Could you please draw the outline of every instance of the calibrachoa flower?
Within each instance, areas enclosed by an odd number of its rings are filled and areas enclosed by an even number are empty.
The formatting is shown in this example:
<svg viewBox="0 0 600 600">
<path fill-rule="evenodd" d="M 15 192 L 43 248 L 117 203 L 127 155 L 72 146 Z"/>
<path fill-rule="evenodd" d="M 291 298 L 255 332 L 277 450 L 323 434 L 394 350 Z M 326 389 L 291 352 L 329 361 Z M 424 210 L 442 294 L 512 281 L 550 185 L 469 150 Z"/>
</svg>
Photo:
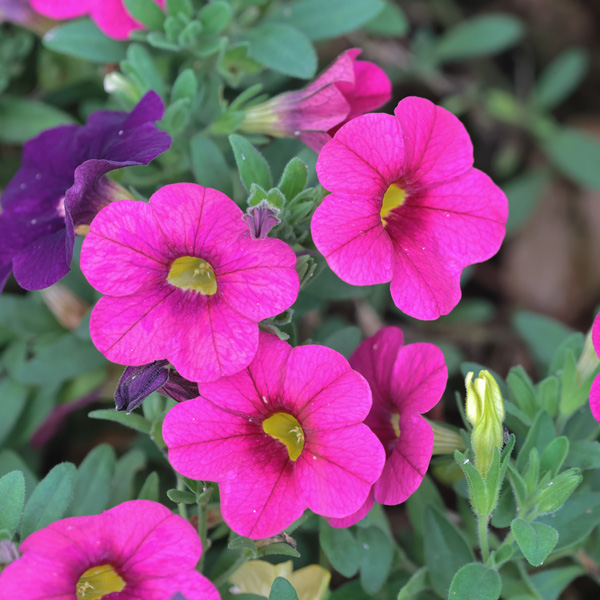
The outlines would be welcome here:
<svg viewBox="0 0 600 600">
<path fill-rule="evenodd" d="M 488 176 L 473 167 L 472 145 L 464 126 L 449 112 L 425 99 L 411 97 L 400 101 L 394 115 L 372 114 L 357 117 L 342 127 L 320 153 L 316 167 L 321 184 L 331 192 L 316 211 L 311 225 L 314 241 L 333 271 L 346 282 L 356 285 L 368 285 L 391 281 L 391 294 L 396 305 L 407 314 L 420 319 L 434 319 L 451 311 L 461 297 L 459 278 L 465 266 L 488 259 L 497 252 L 504 236 L 508 207 L 506 197 Z"/>
<path fill-rule="evenodd" d="M 89 15 L 107 36 L 117 39 L 127 39 L 131 31 L 145 27 L 132 18 L 127 11 L 123 0 L 31 0 L 32 7 L 41 14 L 54 19 L 71 19 L 85 15 Z M 154 0 L 160 7 L 164 7 L 164 0 Z"/>
<path fill-rule="evenodd" d="M 85 126 L 69 125 L 49 129 L 25 144 L 22 165 L 6 188 L 1 200 L 2 210 L 0 217 L 0 291 L 12 270 L 18 283 L 27 290 L 40 289 L 52 285 L 70 270 L 75 233 L 84 233 L 99 210 L 123 194 L 123 190 L 104 176 L 110 171 L 129 166 L 144 165 L 169 148 L 172 140 L 168 134 L 157 129 L 153 122 L 162 118 L 164 108 L 160 98 L 155 92 L 148 92 L 131 113 L 112 111 L 99 111 L 90 116 Z"/>
<path fill-rule="evenodd" d="M 600 375 L 597 375 L 592 385 L 589 398 L 592 413 L 595 419 L 600 423 Z M 592 332 L 592 339 L 594 348 L 599 358 L 600 358 L 600 313 L 595 319 Z"/>
<path fill-rule="evenodd" d="M 385 459 L 382 445 L 363 422 L 371 406 L 371 396 L 367 382 L 335 351 L 325 347 L 309 345 L 293 348 L 272 334 L 261 333 L 258 351 L 247 369 L 233 376 L 200 386 L 201 397 L 178 404 L 169 411 L 163 424 L 163 437 L 169 449 L 169 459 L 174 468 L 187 477 L 219 482 L 223 518 L 236 533 L 256 539 L 275 535 L 300 517 L 306 508 L 327 517 L 344 517 L 354 512 L 363 504 L 372 485 L 379 477 Z"/>
<path fill-rule="evenodd" d="M 365 422 L 379 438 L 385 448 L 387 457 L 381 476 L 375 484 L 367 501 L 357 513 L 346 519 L 329 521 L 335 527 L 347 527 L 359 520 L 369 512 L 374 500 L 382 504 L 393 505 L 403 502 L 418 489 L 429 465 L 433 450 L 434 436 L 432 428 L 421 415 L 434 407 L 442 397 L 446 384 L 448 375 L 443 353 L 434 344 L 420 343 L 404 345 L 402 331 L 396 327 L 384 327 L 376 334 L 362 342 L 350 358 L 350 365 L 367 379 L 373 394 L 373 406 Z"/>
<path fill-rule="evenodd" d="M 264 103 L 251 107 L 246 113 L 240 129 L 245 132 L 266 134 L 278 137 L 297 137 L 317 153 L 330 140 L 334 132 L 344 123 L 357 116 L 376 109 L 391 99 L 391 82 L 383 70 L 372 62 L 355 60 L 360 53 L 361 49 L 350 49 L 341 54 L 320 76 L 305 88 L 281 94 Z"/>
<path fill-rule="evenodd" d="M 202 551 L 201 542 L 193 527 L 186 521 L 159 503 L 143 500 L 134 500 L 119 505 L 99 515 L 67 518 L 53 523 L 27 537 L 20 546 L 22 557 L 8 565 L 0 575 L 0 600 L 95 600 L 106 597 L 112 600 L 168 600 L 177 592 L 183 593 L 188 600 L 219 600 L 219 595 L 214 586 L 195 569 Z"/>
<path fill-rule="evenodd" d="M 258 322 L 278 314 L 293 304 L 299 291 L 295 254 L 288 245 L 277 239 L 252 239 L 240 210 L 233 201 L 220 192 L 193 184 L 182 183 L 165 186 L 155 193 L 147 203 L 124 200 L 107 206 L 96 217 L 84 242 L 81 259 L 82 270 L 91 284 L 104 295 L 92 311 L 90 329 L 93 343 L 110 361 L 136 366 L 163 359 L 168 359 L 184 378 L 194 381 L 207 381 L 239 371 L 248 365 L 254 356 L 258 342 Z"/>
</svg>

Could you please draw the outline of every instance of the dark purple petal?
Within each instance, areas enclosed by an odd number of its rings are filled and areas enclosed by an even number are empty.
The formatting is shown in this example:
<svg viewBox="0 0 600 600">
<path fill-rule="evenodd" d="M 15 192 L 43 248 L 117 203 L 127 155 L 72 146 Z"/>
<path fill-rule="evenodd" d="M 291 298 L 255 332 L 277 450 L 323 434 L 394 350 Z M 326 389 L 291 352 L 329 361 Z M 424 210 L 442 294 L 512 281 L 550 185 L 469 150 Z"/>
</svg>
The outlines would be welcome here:
<svg viewBox="0 0 600 600">
<path fill-rule="evenodd" d="M 115 391 L 115 396 L 116 410 L 120 411 L 126 410 L 127 414 L 131 413 L 134 409 L 141 405 L 145 398 L 158 389 L 168 381 L 169 377 L 168 360 L 160 360 L 141 366 L 130 366 L 126 368 Z"/>
<path fill-rule="evenodd" d="M 245 215 L 242 217 L 249 227 L 250 232 L 252 239 L 265 239 L 271 229 L 281 222 L 277 215 L 279 214 L 279 210 L 271 205 L 263 199 L 258 205 L 248 208 Z"/>
<path fill-rule="evenodd" d="M 169 379 L 159 390 L 160 393 L 173 399 L 178 402 L 182 402 L 199 396 L 198 383 L 187 380 L 174 370 L 171 370 Z"/>
</svg>

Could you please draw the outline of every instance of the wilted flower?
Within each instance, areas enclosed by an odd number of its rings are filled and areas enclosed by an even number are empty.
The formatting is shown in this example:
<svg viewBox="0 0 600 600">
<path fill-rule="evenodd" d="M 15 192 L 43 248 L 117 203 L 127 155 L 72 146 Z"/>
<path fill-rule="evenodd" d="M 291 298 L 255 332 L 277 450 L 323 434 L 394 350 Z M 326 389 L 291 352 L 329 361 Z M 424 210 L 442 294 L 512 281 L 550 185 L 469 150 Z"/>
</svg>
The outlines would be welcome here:
<svg viewBox="0 0 600 600">
<path fill-rule="evenodd" d="M 258 205 L 249 207 L 243 217 L 249 228 L 252 239 L 265 239 L 271 229 L 282 221 L 278 218 L 279 209 L 275 208 L 264 199 Z"/>
<path fill-rule="evenodd" d="M 350 49 L 341 54 L 330 67 L 304 89 L 281 94 L 261 104 L 255 105 L 247 110 L 240 129 L 249 133 L 261 133 L 279 137 L 296 137 L 317 152 L 330 140 L 334 132 L 343 124 L 357 116 L 378 108 L 387 102 L 391 97 L 391 82 L 382 69 L 373 63 L 355 60 L 362 50 Z"/>
<path fill-rule="evenodd" d="M 420 319 L 434 319 L 449 312 L 460 300 L 460 274 L 467 265 L 488 259 L 497 252 L 504 236 L 508 209 L 507 198 L 488 176 L 473 167 L 472 145 L 466 129 L 454 115 L 424 99 L 411 97 L 400 101 L 394 115 L 374 114 L 359 116 L 342 127 L 320 153 L 316 167 L 321 184 L 331 192 L 316 210 L 311 225 L 314 242 L 334 272 L 343 280 L 354 285 L 371 285 L 390 281 L 393 301 L 403 312 Z"/>
<path fill-rule="evenodd" d="M 146 94 L 131 113 L 111 111 L 97 111 L 90 116 L 85 126 L 67 125 L 47 130 L 24 145 L 22 165 L 6 188 L 1 198 L 2 212 L 0 216 L 0 291 L 4 285 L 11 271 L 22 288 L 34 290 L 45 288 L 55 283 L 70 270 L 75 234 L 86 232 L 92 220 L 101 208 L 124 196 L 124 190 L 105 176 L 110 171 L 128 166 L 145 165 L 170 147 L 171 139 L 168 134 L 157 129 L 153 123 L 163 117 L 164 107 L 159 95 L 151 91 Z"/>
<path fill-rule="evenodd" d="M 475 465 L 484 478 L 491 466 L 495 448 L 501 449 L 503 444 L 503 423 L 505 412 L 501 392 L 497 383 L 488 370 L 481 370 L 477 379 L 473 380 L 474 372 L 469 372 L 466 377 L 465 384 L 467 392 L 466 403 L 466 416 L 473 428 L 471 439 L 472 446 L 475 457 Z"/>
</svg>

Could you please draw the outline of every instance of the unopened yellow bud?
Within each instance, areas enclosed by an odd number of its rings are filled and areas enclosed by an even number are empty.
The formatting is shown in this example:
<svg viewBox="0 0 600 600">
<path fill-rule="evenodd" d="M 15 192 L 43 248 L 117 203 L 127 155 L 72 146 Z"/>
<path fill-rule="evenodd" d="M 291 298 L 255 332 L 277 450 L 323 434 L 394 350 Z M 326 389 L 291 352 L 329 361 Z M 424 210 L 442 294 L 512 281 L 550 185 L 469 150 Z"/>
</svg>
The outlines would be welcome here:
<svg viewBox="0 0 600 600">
<path fill-rule="evenodd" d="M 482 370 L 477 378 L 473 380 L 474 372 L 469 372 L 466 377 L 465 384 L 467 393 L 466 402 L 466 417 L 473 427 L 471 439 L 472 446 L 475 457 L 475 466 L 484 478 L 487 474 L 492 464 L 494 448 L 502 449 L 503 439 L 503 428 L 502 423 L 505 415 L 502 397 L 498 384 L 488 371 Z"/>
</svg>

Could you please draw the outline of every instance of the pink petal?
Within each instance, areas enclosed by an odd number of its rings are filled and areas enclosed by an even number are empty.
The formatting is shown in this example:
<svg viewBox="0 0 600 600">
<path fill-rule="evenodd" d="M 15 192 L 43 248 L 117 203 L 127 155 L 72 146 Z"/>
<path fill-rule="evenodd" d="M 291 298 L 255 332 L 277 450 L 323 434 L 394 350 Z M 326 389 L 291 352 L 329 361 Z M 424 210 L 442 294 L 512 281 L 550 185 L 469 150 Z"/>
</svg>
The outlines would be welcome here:
<svg viewBox="0 0 600 600">
<path fill-rule="evenodd" d="M 299 289 L 299 278 L 295 269 L 296 257 L 290 246 L 278 239 L 253 240 L 247 231 L 237 239 L 236 255 L 226 262 L 221 263 L 215 270 L 218 290 L 223 296 L 224 300 L 238 312 L 254 321 L 258 321 L 277 315 L 292 305 L 296 300 Z"/>
<path fill-rule="evenodd" d="M 380 218 L 381 202 L 371 197 L 360 197 L 342 193 L 334 193 L 326 197 L 314 213 L 311 225 L 312 236 L 316 246 L 325 257 L 331 269 L 343 280 L 354 285 L 368 285 L 387 282 L 391 279 L 393 270 L 392 263 L 392 245 L 390 239 L 383 226 Z"/>
<path fill-rule="evenodd" d="M 374 504 L 374 492 L 372 487 L 371 490 L 367 498 L 361 507 L 355 513 L 343 518 L 330 518 L 326 520 L 332 527 L 339 528 L 347 528 L 355 524 L 367 515 L 370 511 Z"/>
<path fill-rule="evenodd" d="M 359 424 L 353 426 L 332 430 L 315 432 L 307 439 L 302 453 L 296 463 L 296 481 L 309 508 L 319 514 L 330 517 L 339 518 L 346 517 L 360 509 L 367 497 L 373 483 L 379 478 L 385 459 L 385 453 L 381 444 L 375 435 L 365 425 Z"/>
<path fill-rule="evenodd" d="M 263 455 L 257 455 L 255 461 L 249 461 L 245 464 L 244 469 L 232 474 L 220 484 L 221 508 L 224 520 L 238 534 L 255 539 L 270 537 L 279 533 L 302 515 L 306 506 L 303 499 L 299 496 L 294 479 L 294 464 L 289 459 L 284 447 L 281 443 L 282 452 L 269 453 L 266 446 Z"/>
<path fill-rule="evenodd" d="M 353 93 L 347 96 L 351 106 L 348 120 L 360 115 L 376 109 L 380 107 L 391 99 L 392 89 L 391 82 L 385 72 L 380 67 L 373 63 L 366 61 L 356 61 L 354 65 L 355 79 L 355 87 Z"/>
<path fill-rule="evenodd" d="M 591 411 L 594 418 L 600 423 L 600 375 L 597 375 L 591 387 L 589 399 Z"/>
<path fill-rule="evenodd" d="M 380 203 L 387 188 L 402 175 L 404 162 L 404 149 L 402 132 L 399 121 L 390 115 L 382 114 L 368 114 L 357 117 L 340 128 L 333 139 L 322 150 L 317 161 L 316 168 L 320 183 L 328 190 L 334 192 L 338 190 L 345 193 L 376 198 Z"/>
<path fill-rule="evenodd" d="M 448 372 L 443 353 L 437 346 L 427 343 L 415 343 L 404 346 L 398 351 L 391 380 L 390 391 L 390 396 L 401 416 L 416 413 L 424 413 L 432 409 L 440 400 L 444 392 L 448 377 Z"/>
<path fill-rule="evenodd" d="M 402 131 L 405 153 L 403 158 L 404 166 L 403 179 L 410 183 L 413 189 L 433 185 L 447 181 L 462 174 L 473 165 L 473 149 L 469 136 L 464 126 L 452 113 L 423 98 L 407 97 L 400 102 L 394 112 Z"/>
<path fill-rule="evenodd" d="M 356 48 L 347 50 L 339 55 L 333 63 L 318 77 L 308 86 L 305 89 L 305 91 L 314 91 L 331 83 L 335 83 L 344 94 L 350 93 L 354 89 L 355 81 L 355 69 L 356 57 L 361 53 L 361 49 Z"/>
<path fill-rule="evenodd" d="M 399 427 L 401 432 L 397 444 L 385 464 L 381 477 L 374 487 L 377 502 L 390 505 L 398 504 L 405 501 L 419 487 L 428 467 L 431 458 L 433 447 L 433 431 L 424 418 L 419 415 L 400 416 Z"/>
<path fill-rule="evenodd" d="M 596 316 L 593 326 L 592 333 L 592 339 L 593 345 L 599 357 L 600 357 L 600 314 Z"/>
<path fill-rule="evenodd" d="M 396 357 L 403 344 L 403 333 L 399 327 L 383 327 L 374 335 L 363 341 L 357 348 L 349 359 L 351 367 L 363 375 L 369 383 L 372 391 L 374 404 L 384 404 L 390 411 L 393 407 L 390 401 L 390 384 Z"/>
<path fill-rule="evenodd" d="M 108 36 L 115 39 L 127 39 L 131 31 L 135 29 L 140 29 L 144 27 L 132 18 L 126 10 L 124 4 L 124 0 L 91 0 L 91 16 L 98 26 L 100 30 Z"/>
<path fill-rule="evenodd" d="M 271 451 L 283 456 L 287 456 L 284 446 L 263 432 L 261 423 L 253 422 L 244 413 L 225 410 L 202 398 L 197 398 L 177 404 L 166 415 L 163 426 L 163 437 L 169 449 L 169 462 L 178 472 L 193 479 L 219 481 L 228 473 L 255 461 L 256 457 Z"/>
<path fill-rule="evenodd" d="M 308 345 L 293 348 L 288 361 L 283 388 L 284 401 L 291 411 L 301 423 L 303 427 L 325 429 L 362 422 L 368 413 L 371 406 L 371 394 L 367 383 L 361 375 L 351 370 L 348 361 L 337 352 L 324 346 Z"/>
<path fill-rule="evenodd" d="M 220 600 L 220 596 L 217 590 L 213 584 L 198 572 L 194 570 L 161 577 L 162 573 L 159 569 L 153 578 L 137 583 L 131 595 L 123 596 L 119 595 L 119 600 L 140 600 L 141 597 L 145 600 L 169 600 L 178 592 L 182 594 L 187 600 Z M 122 594 L 128 590 L 120 593 Z"/>
<path fill-rule="evenodd" d="M 100 211 L 93 221 L 89 232 L 84 241 L 81 256 L 81 267 L 87 279 L 98 291 L 115 296 L 126 296 L 153 281 L 166 281 L 172 259 L 162 235 L 155 229 L 149 205 L 136 201 L 123 200 L 109 205 Z M 126 277 L 122 276 L 125 268 L 127 273 Z"/>
<path fill-rule="evenodd" d="M 89 12 L 92 0 L 30 0 L 31 5 L 34 10 L 43 15 L 55 19 L 69 19 L 84 15 Z"/>
</svg>

